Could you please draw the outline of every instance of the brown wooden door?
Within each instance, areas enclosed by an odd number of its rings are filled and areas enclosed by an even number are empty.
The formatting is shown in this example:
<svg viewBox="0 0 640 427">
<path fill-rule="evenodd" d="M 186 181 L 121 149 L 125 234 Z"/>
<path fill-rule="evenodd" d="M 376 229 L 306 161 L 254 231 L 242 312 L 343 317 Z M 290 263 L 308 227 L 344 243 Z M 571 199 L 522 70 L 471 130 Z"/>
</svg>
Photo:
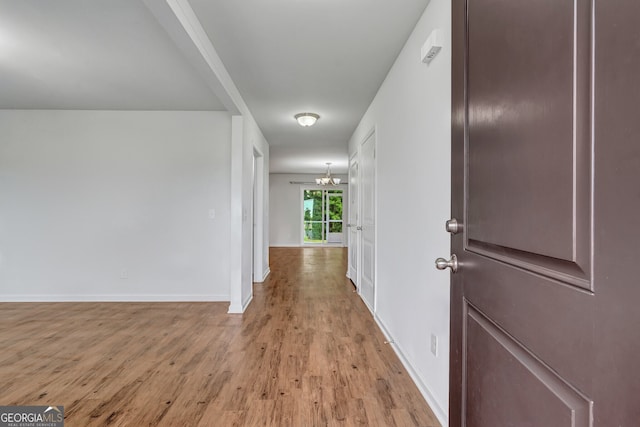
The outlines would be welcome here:
<svg viewBox="0 0 640 427">
<path fill-rule="evenodd" d="M 463 231 L 452 236 L 452 252 L 458 256 L 459 271 L 452 275 L 451 308 L 451 332 L 450 425 L 474 427 L 640 426 L 640 223 L 640 45 L 640 3 L 636 0 L 453 0 L 452 216 L 463 222 Z"/>
</svg>

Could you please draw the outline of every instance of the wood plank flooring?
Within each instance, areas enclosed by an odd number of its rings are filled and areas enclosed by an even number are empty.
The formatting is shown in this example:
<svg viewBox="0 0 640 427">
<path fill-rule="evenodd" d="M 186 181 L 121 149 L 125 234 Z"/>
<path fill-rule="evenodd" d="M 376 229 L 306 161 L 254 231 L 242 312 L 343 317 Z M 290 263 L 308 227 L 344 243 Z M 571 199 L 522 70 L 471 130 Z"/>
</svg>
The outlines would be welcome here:
<svg viewBox="0 0 640 427">
<path fill-rule="evenodd" d="M 438 422 L 379 330 L 368 311 L 345 276 L 347 255 L 342 248 L 271 248 L 272 273 L 265 283 L 255 285 L 254 300 L 244 315 L 226 315 L 227 303 L 0 303 L 0 405 L 65 405 L 65 426 L 293 426 L 439 426 Z"/>
</svg>

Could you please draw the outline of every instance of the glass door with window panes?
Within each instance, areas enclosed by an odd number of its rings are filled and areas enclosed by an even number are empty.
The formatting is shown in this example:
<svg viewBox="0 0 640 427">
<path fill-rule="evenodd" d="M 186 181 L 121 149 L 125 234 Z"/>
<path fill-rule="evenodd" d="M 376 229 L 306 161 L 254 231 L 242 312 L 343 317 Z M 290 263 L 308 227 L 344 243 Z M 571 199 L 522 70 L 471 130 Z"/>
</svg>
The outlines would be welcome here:
<svg viewBox="0 0 640 427">
<path fill-rule="evenodd" d="M 303 243 L 317 245 L 327 244 L 336 245 L 342 245 L 343 241 L 343 190 L 317 190 L 303 190 Z"/>
</svg>

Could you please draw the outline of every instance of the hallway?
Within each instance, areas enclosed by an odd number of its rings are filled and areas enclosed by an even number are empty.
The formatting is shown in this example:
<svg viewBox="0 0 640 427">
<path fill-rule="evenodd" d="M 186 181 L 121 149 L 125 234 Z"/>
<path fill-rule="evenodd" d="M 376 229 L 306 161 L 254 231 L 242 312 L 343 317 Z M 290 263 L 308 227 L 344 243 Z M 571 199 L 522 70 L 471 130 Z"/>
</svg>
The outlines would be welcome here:
<svg viewBox="0 0 640 427">
<path fill-rule="evenodd" d="M 374 322 L 369 312 L 345 277 L 346 248 L 271 248 L 272 273 L 265 283 L 255 285 L 255 298 L 243 316 L 226 314 L 227 303 L 0 303 L 0 342 L 4 343 L 0 357 L 0 401 L 5 405 L 64 405 L 66 426 L 114 425 L 121 426 L 323 426 L 328 425 L 411 426 L 434 427 L 440 425 Z"/>
</svg>

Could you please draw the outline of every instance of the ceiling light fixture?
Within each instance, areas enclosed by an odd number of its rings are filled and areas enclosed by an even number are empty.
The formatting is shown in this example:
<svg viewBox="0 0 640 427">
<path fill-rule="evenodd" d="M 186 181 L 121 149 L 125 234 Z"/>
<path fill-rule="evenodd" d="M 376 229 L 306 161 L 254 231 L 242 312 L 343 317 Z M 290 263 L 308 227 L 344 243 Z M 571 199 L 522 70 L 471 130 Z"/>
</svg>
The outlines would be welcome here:
<svg viewBox="0 0 640 427">
<path fill-rule="evenodd" d="M 314 125 L 319 118 L 320 117 L 318 114 L 312 113 L 299 113 L 294 116 L 294 117 L 300 125 L 304 127 L 308 127 Z"/>
<path fill-rule="evenodd" d="M 331 176 L 330 165 L 332 164 L 329 162 L 325 164 L 327 164 L 327 171 L 325 176 L 320 178 L 316 178 L 315 180 L 317 185 L 324 185 L 322 186 L 331 185 L 339 185 L 341 181 L 341 179 L 339 178 L 335 178 Z"/>
</svg>

